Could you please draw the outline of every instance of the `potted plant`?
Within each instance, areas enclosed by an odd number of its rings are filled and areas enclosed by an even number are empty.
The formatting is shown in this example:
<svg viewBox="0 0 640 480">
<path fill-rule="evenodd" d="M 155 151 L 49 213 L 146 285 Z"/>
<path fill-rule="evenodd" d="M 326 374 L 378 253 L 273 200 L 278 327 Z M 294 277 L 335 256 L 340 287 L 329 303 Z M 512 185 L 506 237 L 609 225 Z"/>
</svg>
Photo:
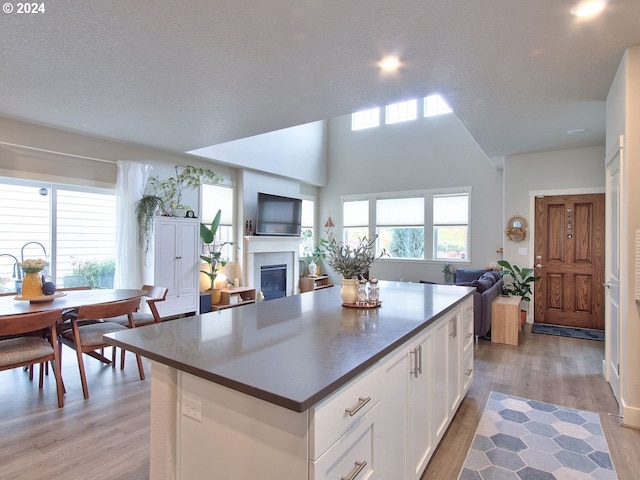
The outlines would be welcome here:
<svg viewBox="0 0 640 480">
<path fill-rule="evenodd" d="M 453 271 L 451 266 L 449 263 L 445 263 L 442 268 L 442 272 L 444 276 L 444 280 L 446 284 L 450 284 L 453 283 Z"/>
<path fill-rule="evenodd" d="M 204 178 L 214 183 L 219 183 L 222 179 L 214 170 L 179 165 L 174 167 L 175 176 L 161 181 L 157 176 L 150 179 L 149 184 L 152 192 L 144 195 L 136 204 L 136 216 L 139 227 L 139 243 L 145 245 L 145 255 L 148 251 L 153 230 L 153 218 L 159 212 L 166 216 L 175 216 L 180 212 L 192 210 L 189 206 L 182 204 L 182 193 L 184 188 L 198 188 Z"/>
<path fill-rule="evenodd" d="M 218 274 L 219 269 L 225 266 L 227 262 L 221 258 L 222 252 L 222 248 L 226 245 L 233 245 L 233 242 L 224 242 L 216 245 L 215 241 L 221 217 L 221 211 L 219 209 L 210 226 L 203 223 L 200 224 L 200 235 L 205 247 L 203 254 L 200 255 L 200 259 L 207 264 L 207 269 L 199 271 L 208 277 L 210 284 L 208 289 L 212 295 L 212 305 L 220 302 L 220 292 L 214 289 L 214 282 Z"/>
<path fill-rule="evenodd" d="M 521 297 L 522 302 L 531 302 L 532 284 L 541 279 L 539 276 L 535 276 L 535 270 L 531 268 L 514 265 L 505 260 L 499 260 L 498 264 L 503 267 L 502 275 L 511 277 L 511 282 L 503 287 L 503 291 L 505 291 L 512 295 Z M 526 309 L 521 308 L 521 314 L 526 322 Z"/>
<path fill-rule="evenodd" d="M 340 293 L 344 304 L 354 304 L 357 296 L 358 280 L 368 272 L 374 261 L 387 254 L 384 248 L 377 257 L 374 250 L 377 234 L 370 238 L 364 237 L 360 238 L 358 243 L 354 248 L 342 242 L 337 242 L 335 238 L 327 242 L 327 263 L 335 272 L 341 274 L 343 279 Z"/>
<path fill-rule="evenodd" d="M 309 271 L 309 276 L 314 276 L 318 275 L 320 264 L 326 259 L 327 253 L 328 240 L 321 238 L 319 241 L 318 245 L 305 247 L 304 254 L 304 259 Z"/>
</svg>

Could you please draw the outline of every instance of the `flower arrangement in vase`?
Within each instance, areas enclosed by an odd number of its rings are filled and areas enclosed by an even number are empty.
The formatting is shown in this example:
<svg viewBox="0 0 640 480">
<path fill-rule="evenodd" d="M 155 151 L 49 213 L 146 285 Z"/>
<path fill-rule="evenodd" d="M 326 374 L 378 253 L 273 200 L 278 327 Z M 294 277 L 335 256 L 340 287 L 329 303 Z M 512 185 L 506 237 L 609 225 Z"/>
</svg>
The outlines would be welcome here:
<svg viewBox="0 0 640 480">
<path fill-rule="evenodd" d="M 328 242 L 326 260 L 331 269 L 343 276 L 340 295 L 344 304 L 354 304 L 357 298 L 358 284 L 358 280 L 364 276 L 369 270 L 374 261 L 384 256 L 388 256 L 387 251 L 383 248 L 377 256 L 375 252 L 375 244 L 378 236 L 374 234 L 371 238 L 364 237 L 360 238 L 357 244 L 353 247 L 343 242 L 337 242 L 334 237 Z"/>
<path fill-rule="evenodd" d="M 22 289 L 21 294 L 23 298 L 32 298 L 42 296 L 42 281 L 39 274 L 45 267 L 48 263 L 42 259 L 27 259 L 18 264 L 25 275 L 22 281 Z"/>
</svg>

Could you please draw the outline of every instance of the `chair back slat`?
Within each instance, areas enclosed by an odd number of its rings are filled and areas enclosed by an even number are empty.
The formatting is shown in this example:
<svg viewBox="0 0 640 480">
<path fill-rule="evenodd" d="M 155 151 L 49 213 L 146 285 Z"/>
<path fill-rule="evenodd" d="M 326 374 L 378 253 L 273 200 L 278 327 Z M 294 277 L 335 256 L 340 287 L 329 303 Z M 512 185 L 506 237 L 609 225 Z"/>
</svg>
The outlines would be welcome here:
<svg viewBox="0 0 640 480">
<path fill-rule="evenodd" d="M 164 301 L 167 295 L 168 289 L 164 287 L 148 285 L 143 285 L 142 288 L 146 293 L 147 298 L 155 300 Z"/>
<path fill-rule="evenodd" d="M 0 336 L 18 335 L 36 331 L 51 327 L 62 320 L 62 309 L 48 311 L 4 316 L 0 317 Z"/>
<path fill-rule="evenodd" d="M 139 304 L 141 298 L 134 298 L 115 302 L 81 306 L 78 311 L 78 320 L 91 320 L 106 319 L 123 315 L 128 315 L 135 311 Z"/>
</svg>

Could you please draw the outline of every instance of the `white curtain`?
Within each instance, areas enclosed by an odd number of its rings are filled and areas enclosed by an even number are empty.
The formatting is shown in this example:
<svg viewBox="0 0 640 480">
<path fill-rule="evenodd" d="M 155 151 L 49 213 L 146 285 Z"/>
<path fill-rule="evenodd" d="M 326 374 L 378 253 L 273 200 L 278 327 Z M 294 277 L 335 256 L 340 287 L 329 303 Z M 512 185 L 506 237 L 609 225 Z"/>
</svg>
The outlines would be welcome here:
<svg viewBox="0 0 640 480">
<path fill-rule="evenodd" d="M 135 211 L 136 202 L 142 197 L 152 166 L 130 161 L 117 161 L 116 195 L 116 271 L 114 281 L 114 288 L 132 288 L 139 289 L 143 284 L 144 250 L 138 243 L 138 228 Z"/>
</svg>

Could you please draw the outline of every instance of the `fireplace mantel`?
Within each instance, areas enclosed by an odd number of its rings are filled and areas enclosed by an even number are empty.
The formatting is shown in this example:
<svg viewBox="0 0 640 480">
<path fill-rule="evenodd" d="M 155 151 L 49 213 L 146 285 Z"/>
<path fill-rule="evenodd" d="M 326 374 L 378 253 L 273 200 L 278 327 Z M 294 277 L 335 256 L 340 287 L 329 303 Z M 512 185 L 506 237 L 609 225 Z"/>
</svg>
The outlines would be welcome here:
<svg viewBox="0 0 640 480">
<path fill-rule="evenodd" d="M 260 267 L 264 265 L 279 264 L 283 264 L 287 265 L 287 295 L 293 295 L 298 293 L 299 263 L 299 253 L 300 237 L 272 236 L 244 236 L 244 249 L 245 267 L 244 284 L 249 287 L 253 288 L 260 289 Z"/>
</svg>

